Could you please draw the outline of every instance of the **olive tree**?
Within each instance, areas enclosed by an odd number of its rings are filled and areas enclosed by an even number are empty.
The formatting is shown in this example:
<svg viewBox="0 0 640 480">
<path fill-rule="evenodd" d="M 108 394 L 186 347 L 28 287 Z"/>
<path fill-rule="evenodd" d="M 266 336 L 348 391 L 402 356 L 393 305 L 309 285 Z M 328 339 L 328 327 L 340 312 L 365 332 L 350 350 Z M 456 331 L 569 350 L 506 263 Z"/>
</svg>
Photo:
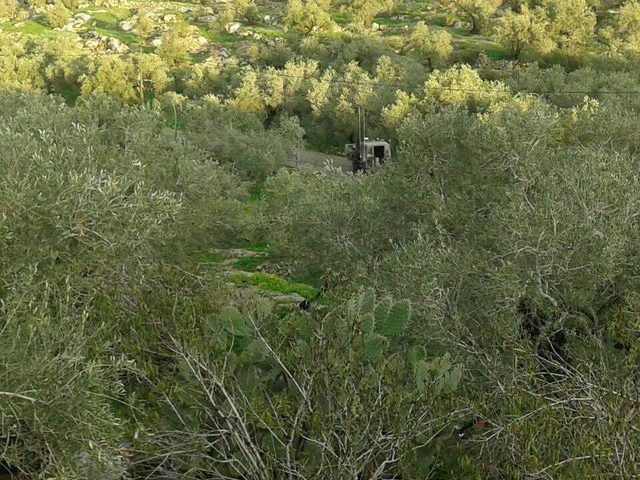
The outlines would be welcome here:
<svg viewBox="0 0 640 480">
<path fill-rule="evenodd" d="M 0 3 L 0 19 L 7 20 L 12 20 L 16 18 L 20 11 L 20 3 L 16 0 L 2 0 Z"/>
<path fill-rule="evenodd" d="M 234 18 L 244 19 L 251 23 L 256 23 L 261 20 L 261 16 L 260 11 L 254 0 L 234 0 L 232 4 L 234 11 Z"/>
<path fill-rule="evenodd" d="M 191 30 L 190 26 L 184 20 L 180 19 L 174 25 L 163 34 L 161 46 L 157 49 L 156 53 L 171 67 L 178 67 L 185 63 L 188 59 L 188 55 L 190 42 Z"/>
<path fill-rule="evenodd" d="M 612 26 L 601 31 L 601 35 L 608 41 L 609 45 L 613 52 L 626 53 L 637 55 L 640 51 L 640 4 L 636 1 L 627 1 L 620 9 L 617 13 Z"/>
<path fill-rule="evenodd" d="M 82 478 L 83 468 L 105 472 L 117 459 L 117 449 L 123 426 L 111 411 L 111 398 L 124 399 L 122 386 L 118 379 L 117 359 L 110 361 L 108 352 L 114 319 L 107 314 L 134 300 L 133 282 L 141 282 L 153 247 L 167 232 L 167 226 L 179 208 L 179 198 L 171 192 L 162 192 L 150 184 L 144 185 L 142 168 L 108 168 L 107 150 L 95 138 L 98 129 L 75 116 L 57 101 L 38 96 L 29 99 L 6 95 L 2 98 L 4 131 L 0 137 L 0 143 L 7 154 L 1 161 L 4 174 L 0 183 L 0 197 L 5 207 L 0 235 L 0 246 L 7 254 L 0 263 L 3 299 L 1 312 L 3 354 L 0 368 L 5 379 L 0 400 L 0 436 L 11 440 L 3 455 L 12 465 L 31 474 L 60 475 L 70 478 Z M 38 137 L 28 132 L 36 125 L 40 126 Z M 106 310 L 94 309 L 100 301 Z M 20 105 L 30 107 L 19 112 Z"/>
<path fill-rule="evenodd" d="M 211 57 L 204 62 L 198 63 L 192 66 L 189 72 L 189 76 L 185 83 L 185 94 L 192 96 L 200 96 L 219 93 L 224 90 L 225 81 L 222 62 L 216 58 Z"/>
<path fill-rule="evenodd" d="M 355 22 L 370 27 L 374 19 L 378 14 L 391 11 L 396 5 L 397 1 L 395 0 L 357 0 L 350 2 L 350 6 Z"/>
<path fill-rule="evenodd" d="M 79 37 L 75 33 L 69 32 L 60 32 L 54 39 L 47 41 L 42 47 L 43 52 L 47 60 L 45 72 L 48 87 L 52 92 L 75 91 L 81 90 L 81 78 L 86 72 L 89 60 L 85 55 Z"/>
<path fill-rule="evenodd" d="M 508 11 L 498 19 L 495 28 L 495 37 L 498 42 L 506 48 L 510 56 L 517 59 L 525 49 L 529 48 L 538 53 L 548 53 L 556 47 L 547 34 L 549 25 L 545 13 L 540 9 L 530 9 L 527 5 L 523 5 L 518 13 L 511 10 Z"/>
<path fill-rule="evenodd" d="M 94 94 L 111 95 L 126 101 L 132 101 L 136 99 L 136 95 L 134 87 L 136 75 L 133 63 L 116 55 L 111 55 L 107 54 L 98 56 L 88 65 L 87 72 L 81 77 L 83 94 Z"/>
<path fill-rule="evenodd" d="M 334 24 L 329 13 L 330 8 L 327 2 L 323 0 L 289 0 L 287 4 L 287 12 L 284 21 L 285 26 L 305 34 L 310 33 L 315 30 L 331 30 Z"/>
<path fill-rule="evenodd" d="M 0 436 L 3 440 L 0 453 L 9 466 L 32 477 L 81 479 L 121 476 L 125 473 L 120 447 L 123 437 L 132 431 L 125 412 L 136 395 L 134 377 L 158 378 L 158 368 L 141 361 L 141 349 L 153 346 L 156 323 L 161 323 L 162 298 L 154 294 L 171 282 L 164 261 L 177 262 L 184 250 L 202 251 L 231 236 L 241 216 L 240 202 L 245 188 L 200 149 L 166 131 L 161 112 L 150 107 L 126 107 L 120 102 L 105 97 L 80 99 L 75 107 L 67 107 L 60 99 L 43 95 L 4 94 L 0 96 L 2 124 L 0 145 L 6 154 L 1 158 L 0 201 L 3 206 L 0 230 L 0 247 L 5 254 L 0 261 L 0 345 L 2 349 L 0 372 L 4 379 L 0 395 Z M 151 323 L 137 321 L 153 310 L 158 318 Z M 187 288 L 183 282 L 175 288 Z"/>
<path fill-rule="evenodd" d="M 43 73 L 46 58 L 41 54 L 28 54 L 20 43 L 13 44 L 15 45 L 0 46 L 0 63 L 2 74 L 0 77 L 0 83 L 5 89 L 12 90 L 28 91 L 44 89 L 46 85 L 46 79 Z"/>
<path fill-rule="evenodd" d="M 135 20 L 135 32 L 141 39 L 146 40 L 150 38 L 154 31 L 156 27 L 155 21 L 153 19 L 150 15 L 149 12 L 143 9 L 139 9 L 136 15 Z"/>
<path fill-rule="evenodd" d="M 446 8 L 451 10 L 457 15 L 468 22 L 472 33 L 480 33 L 487 25 L 503 2 L 503 0 L 440 0 L 441 4 Z"/>
<path fill-rule="evenodd" d="M 71 16 L 71 11 L 65 6 L 63 2 L 57 2 L 52 5 L 46 10 L 45 15 L 48 24 L 53 28 L 62 28 L 69 20 Z"/>
<path fill-rule="evenodd" d="M 168 72 L 168 68 L 166 64 L 160 56 L 152 53 L 142 53 L 134 56 L 134 68 L 137 75 L 136 90 L 142 102 L 145 97 L 145 92 L 150 92 L 156 95 L 163 93 L 172 84 Z"/>
<path fill-rule="evenodd" d="M 429 313 L 433 322 L 422 336 L 466 357 L 481 390 L 487 389 L 487 396 L 472 394 L 470 400 L 488 426 L 474 434 L 474 441 L 486 443 L 493 475 L 526 474 L 533 476 L 575 477 L 622 476 L 636 473 L 639 465 L 633 456 L 608 454 L 612 451 L 626 452 L 637 439 L 637 418 L 632 414 L 637 378 L 628 372 L 637 367 L 637 350 L 628 340 L 638 336 L 629 313 L 635 310 L 636 243 L 633 218 L 638 206 L 631 196 L 636 187 L 632 157 L 626 152 L 612 150 L 609 135 L 591 138 L 588 132 L 573 144 L 565 142 L 590 123 L 602 123 L 597 103 L 563 112 L 532 96 L 495 101 L 479 116 L 457 111 L 415 113 L 400 126 L 404 158 L 397 174 L 413 192 L 435 191 L 435 195 L 416 198 L 411 206 L 421 210 L 419 235 L 382 261 L 374 278 L 376 288 L 411 297 L 417 310 Z M 631 421 L 623 427 L 616 422 L 618 412 Z M 565 127 L 569 136 L 558 135 Z M 365 271 L 357 280 L 368 278 Z"/>
<path fill-rule="evenodd" d="M 435 65 L 438 65 L 446 61 L 453 50 L 451 34 L 443 30 L 432 30 L 425 22 L 419 22 L 414 29 L 401 50 L 401 53 L 415 52 L 421 59 L 425 58 L 430 69 Z"/>
<path fill-rule="evenodd" d="M 593 41 L 596 24 L 596 18 L 595 13 L 586 0 L 544 0 L 543 5 L 549 19 L 549 33 L 550 37 L 560 49 L 572 51 L 579 50 L 587 46 Z"/>
</svg>

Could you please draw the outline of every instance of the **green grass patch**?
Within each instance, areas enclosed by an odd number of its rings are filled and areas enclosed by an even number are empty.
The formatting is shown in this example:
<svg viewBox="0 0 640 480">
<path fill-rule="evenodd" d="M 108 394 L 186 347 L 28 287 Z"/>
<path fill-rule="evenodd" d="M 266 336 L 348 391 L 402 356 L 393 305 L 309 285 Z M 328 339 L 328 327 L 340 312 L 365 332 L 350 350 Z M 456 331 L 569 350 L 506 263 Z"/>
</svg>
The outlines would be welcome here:
<svg viewBox="0 0 640 480">
<path fill-rule="evenodd" d="M 506 50 L 500 47 L 494 47 L 486 50 L 486 52 L 487 56 L 493 60 L 501 60 L 506 59 L 508 55 L 507 54 Z"/>
<path fill-rule="evenodd" d="M 93 30 L 103 35 L 112 37 L 116 38 L 129 46 L 136 45 L 141 41 L 135 34 L 129 32 L 125 32 L 115 28 L 111 28 L 110 24 L 106 24 L 101 22 L 97 22 L 96 26 Z"/>
<path fill-rule="evenodd" d="M 200 53 L 189 54 L 189 58 L 191 62 L 191 63 L 195 64 L 204 62 L 208 59 L 210 58 L 210 54 L 206 52 L 198 52 Z"/>
<path fill-rule="evenodd" d="M 205 27 L 201 25 L 196 25 L 199 30 L 201 35 L 211 42 L 215 44 L 226 45 L 232 45 L 237 43 L 242 39 L 235 35 L 229 34 L 225 32 L 221 32 Z"/>
<path fill-rule="evenodd" d="M 237 270 L 249 272 L 255 272 L 258 266 L 265 262 L 265 257 L 256 255 L 257 256 L 249 256 L 243 257 L 239 259 L 234 263 L 233 267 Z"/>
<path fill-rule="evenodd" d="M 267 243 L 265 242 L 258 242 L 250 245 L 245 248 L 250 251 L 262 253 L 267 252 L 269 251 L 269 247 Z"/>
<path fill-rule="evenodd" d="M 251 203 L 255 203 L 261 199 L 265 190 L 265 180 L 258 180 L 250 187 L 249 191 L 249 195 L 250 195 L 249 199 Z"/>
<path fill-rule="evenodd" d="M 35 20 L 26 20 L 22 22 L 17 23 L 21 26 L 17 26 L 10 22 L 1 23 L 0 26 L 5 32 L 19 32 L 31 35 L 52 38 L 58 33 L 48 26 Z"/>
<path fill-rule="evenodd" d="M 284 30 L 276 28 L 267 26 L 257 26 L 255 27 L 251 27 L 251 30 L 264 36 L 265 37 L 273 39 L 280 38 L 284 38 Z"/>
<path fill-rule="evenodd" d="M 334 22 L 340 25 L 345 25 L 349 23 L 351 19 L 349 15 L 345 12 L 336 12 L 331 14 L 331 17 Z"/>
<path fill-rule="evenodd" d="M 241 239 L 236 243 L 237 248 L 242 248 L 242 249 L 257 253 L 264 253 L 269 252 L 269 245 L 265 242 L 252 242 L 245 239 Z"/>
<path fill-rule="evenodd" d="M 283 278 L 272 274 L 259 272 L 252 275 L 233 275 L 230 277 L 231 281 L 237 284 L 246 284 L 258 287 L 263 290 L 285 294 L 298 294 L 307 299 L 312 299 L 318 294 L 319 290 L 307 284 L 290 282 Z"/>
<path fill-rule="evenodd" d="M 120 21 L 127 19 L 131 17 L 131 11 L 127 9 L 123 8 L 115 8 L 105 12 L 93 12 L 89 9 L 88 11 L 96 21 L 104 24 L 116 26 Z"/>
<path fill-rule="evenodd" d="M 380 25 L 384 25 L 390 27 L 397 27 L 411 24 L 412 22 L 409 20 L 400 20 L 396 18 L 386 17 L 377 17 L 374 21 Z"/>
</svg>

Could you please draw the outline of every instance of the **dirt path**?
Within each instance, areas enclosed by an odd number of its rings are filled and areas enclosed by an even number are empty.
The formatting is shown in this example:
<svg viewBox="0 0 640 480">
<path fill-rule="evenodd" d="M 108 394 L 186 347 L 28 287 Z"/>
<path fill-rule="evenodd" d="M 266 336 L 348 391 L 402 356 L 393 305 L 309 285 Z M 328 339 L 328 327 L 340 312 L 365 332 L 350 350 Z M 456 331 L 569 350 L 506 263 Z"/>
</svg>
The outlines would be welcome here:
<svg viewBox="0 0 640 480">
<path fill-rule="evenodd" d="M 297 157 L 292 157 L 288 163 L 287 161 L 287 166 L 295 168 L 299 168 L 306 164 L 311 165 L 315 170 L 323 170 L 328 163 L 333 163 L 334 166 L 340 168 L 343 172 L 347 173 L 352 171 L 351 161 L 346 158 L 346 157 L 305 150 L 297 155 Z"/>
</svg>

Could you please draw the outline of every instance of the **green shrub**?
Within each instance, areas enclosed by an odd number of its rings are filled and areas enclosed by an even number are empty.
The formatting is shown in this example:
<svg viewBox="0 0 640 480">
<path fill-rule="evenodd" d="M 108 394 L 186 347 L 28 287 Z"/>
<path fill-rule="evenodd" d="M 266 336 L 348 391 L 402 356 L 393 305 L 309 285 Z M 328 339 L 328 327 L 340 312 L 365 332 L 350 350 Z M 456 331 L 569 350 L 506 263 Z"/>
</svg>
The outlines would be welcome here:
<svg viewBox="0 0 640 480">
<path fill-rule="evenodd" d="M 20 3 L 16 0 L 0 0 L 0 20 L 13 20 L 17 16 L 20 11 Z"/>
<path fill-rule="evenodd" d="M 144 363 L 142 373 L 134 368 L 135 360 L 145 358 L 144 349 L 157 344 L 157 323 L 137 320 L 153 310 L 159 318 L 177 311 L 174 295 L 198 289 L 184 279 L 169 273 L 181 260 L 181 252 L 206 250 L 228 238 L 240 222 L 244 186 L 200 151 L 166 131 L 159 111 L 125 106 L 111 99 L 85 99 L 73 108 L 45 95 L 0 94 L 1 116 L 0 147 L 5 153 L 0 159 L 0 202 L 2 209 L 0 228 L 0 333 L 2 389 L 0 395 L 0 435 L 3 439 L 2 459 L 30 475 L 66 478 L 93 478 L 123 468 L 119 446 L 131 430 L 127 414 L 130 397 L 141 393 L 122 381 L 123 376 L 147 375 L 159 381 L 158 362 Z"/>
<path fill-rule="evenodd" d="M 203 455 L 206 444 L 197 439 L 206 431 L 197 425 L 192 433 L 185 429 L 146 439 L 161 455 L 166 454 L 179 469 L 194 468 L 208 476 L 236 475 L 255 478 L 275 478 L 292 472 L 304 478 L 347 478 L 362 472 L 379 472 L 387 476 L 424 476 L 433 467 L 442 438 L 436 438 L 440 423 L 437 416 L 460 383 L 462 370 L 446 357 L 433 357 L 420 347 L 407 350 L 399 342 L 409 321 L 410 311 L 407 303 L 376 299 L 371 291 L 356 296 L 349 302 L 332 311 L 318 315 L 292 314 L 284 318 L 273 314 L 274 306 L 264 299 L 245 311 L 229 306 L 207 319 L 209 327 L 201 341 L 202 353 L 175 345 L 180 361 L 179 375 L 184 390 L 189 392 L 194 410 L 205 412 L 210 431 L 238 431 L 214 451 Z M 177 454 L 172 446 L 178 443 L 186 446 Z M 323 461 L 329 454 L 335 461 Z"/>
<path fill-rule="evenodd" d="M 48 24 L 53 28 L 62 28 L 68 22 L 71 17 L 71 11 L 65 6 L 63 2 L 56 2 L 55 4 L 46 10 L 45 15 Z"/>
</svg>

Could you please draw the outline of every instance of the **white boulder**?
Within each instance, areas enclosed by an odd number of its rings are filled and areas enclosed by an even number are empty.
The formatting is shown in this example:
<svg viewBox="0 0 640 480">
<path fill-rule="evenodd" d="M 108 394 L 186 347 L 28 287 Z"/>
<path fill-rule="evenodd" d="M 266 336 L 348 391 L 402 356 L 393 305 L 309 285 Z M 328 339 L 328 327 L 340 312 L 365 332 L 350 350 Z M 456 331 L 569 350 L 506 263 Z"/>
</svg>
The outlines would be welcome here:
<svg viewBox="0 0 640 480">
<path fill-rule="evenodd" d="M 240 29 L 242 25 L 238 22 L 234 22 L 230 23 L 225 26 L 225 30 L 230 34 L 234 34 L 238 32 Z"/>
</svg>

